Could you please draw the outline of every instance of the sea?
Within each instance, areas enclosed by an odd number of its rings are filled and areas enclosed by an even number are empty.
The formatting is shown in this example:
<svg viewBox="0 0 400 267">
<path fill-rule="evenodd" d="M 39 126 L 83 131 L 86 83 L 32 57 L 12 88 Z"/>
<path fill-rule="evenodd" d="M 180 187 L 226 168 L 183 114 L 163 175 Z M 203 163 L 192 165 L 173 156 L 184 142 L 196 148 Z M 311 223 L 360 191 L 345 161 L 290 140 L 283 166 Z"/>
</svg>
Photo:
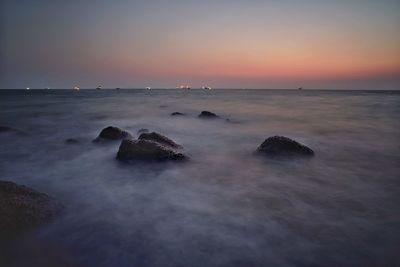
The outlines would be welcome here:
<svg viewBox="0 0 400 267">
<path fill-rule="evenodd" d="M 25 185 L 56 198 L 66 207 L 54 220 L 22 234 L 0 251 L 0 266 L 102 267 L 205 267 L 209 266 L 238 267 L 266 266 L 301 267 L 384 267 L 400 266 L 400 91 L 320 90 L 168 90 L 162 89 L 142 90 L 136 89 L 106 90 L 0 90 L 0 125 L 17 129 L 0 133 L 0 179 Z M 129 132 L 137 139 L 139 130 L 143 128 L 163 134 L 183 146 L 183 152 L 191 158 L 185 163 L 126 163 L 115 160 L 120 141 L 98 144 L 91 142 L 107 126 L 116 126 Z M 253 153 L 266 138 L 277 135 L 289 137 L 313 149 L 316 155 L 311 158 L 264 158 Z M 215 112 L 220 118 L 210 120 L 198 118 L 202 110 Z M 77 144 L 65 143 L 70 138 L 77 139 Z M 184 116 L 171 116 L 171 112 L 182 112 Z"/>
</svg>

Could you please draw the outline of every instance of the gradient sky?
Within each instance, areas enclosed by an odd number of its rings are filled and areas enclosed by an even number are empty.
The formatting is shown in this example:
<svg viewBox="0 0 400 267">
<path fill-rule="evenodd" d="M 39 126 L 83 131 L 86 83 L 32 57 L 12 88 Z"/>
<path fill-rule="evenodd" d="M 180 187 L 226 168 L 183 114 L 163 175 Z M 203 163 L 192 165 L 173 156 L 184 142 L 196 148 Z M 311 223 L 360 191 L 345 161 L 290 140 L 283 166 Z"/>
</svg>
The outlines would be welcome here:
<svg viewBox="0 0 400 267">
<path fill-rule="evenodd" d="M 77 84 L 83 87 L 96 87 L 99 83 L 106 87 L 125 87 L 134 88 L 146 86 L 172 88 L 179 84 L 188 84 L 199 87 L 205 85 L 222 88 L 296 88 L 300 86 L 307 88 L 356 89 L 400 89 L 400 1 L 392 0 L 291 0 L 242 0 L 187 0 L 97 1 L 83 0 L 0 0 L 0 88 L 44 88 L 70 88 Z"/>
</svg>

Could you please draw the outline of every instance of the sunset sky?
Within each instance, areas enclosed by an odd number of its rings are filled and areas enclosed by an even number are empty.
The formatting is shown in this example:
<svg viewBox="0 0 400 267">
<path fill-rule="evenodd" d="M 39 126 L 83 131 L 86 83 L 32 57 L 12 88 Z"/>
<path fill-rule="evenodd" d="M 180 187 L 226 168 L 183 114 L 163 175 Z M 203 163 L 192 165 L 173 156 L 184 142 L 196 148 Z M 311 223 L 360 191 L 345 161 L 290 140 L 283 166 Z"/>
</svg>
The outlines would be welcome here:
<svg viewBox="0 0 400 267">
<path fill-rule="evenodd" d="M 18 0 L 0 0 L 0 88 L 18 88 L 33 87 L 70 88 L 77 84 L 83 87 L 95 87 L 100 84 L 106 87 L 123 87 L 136 88 L 146 86 L 172 88 L 179 84 L 187 84 L 197 87 L 204 85 L 221 88 L 296 88 L 300 86 L 307 88 L 322 89 L 400 89 L 400 0 L 339 0 L 335 1 L 313 0 L 258 0 L 204 0 L 200 1 L 186 0 L 98 1 Z"/>
</svg>

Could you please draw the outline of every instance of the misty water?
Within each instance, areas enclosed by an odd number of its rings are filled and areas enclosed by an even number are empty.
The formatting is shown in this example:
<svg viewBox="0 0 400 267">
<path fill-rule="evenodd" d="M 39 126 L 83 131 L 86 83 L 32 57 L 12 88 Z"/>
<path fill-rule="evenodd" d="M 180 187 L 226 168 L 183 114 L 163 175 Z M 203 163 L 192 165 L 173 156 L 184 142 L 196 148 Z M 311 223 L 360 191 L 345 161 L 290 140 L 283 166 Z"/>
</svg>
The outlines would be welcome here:
<svg viewBox="0 0 400 267">
<path fill-rule="evenodd" d="M 400 92 L 391 91 L 253 90 L 57 90 L 0 90 L 0 125 L 12 127 L 26 133 L 0 132 L 0 180 L 7 180 L 28 186 L 57 198 L 66 208 L 54 221 L 24 233 L 0 252 L 4 266 L 142 266 L 146 267 L 193 266 L 395 266 L 399 264 L 400 224 Z M 164 134 L 183 146 L 191 161 L 184 163 L 124 164 L 115 159 L 120 141 L 99 145 L 91 142 L 103 128 L 110 125 L 123 128 L 136 137 L 139 129 L 144 128 Z M 255 156 L 253 152 L 268 136 L 284 135 L 311 147 L 315 152 L 315 157 L 306 159 L 268 159 Z M 220 119 L 206 120 L 196 117 L 203 109 L 219 114 Z M 67 138 L 76 138 L 80 144 L 65 144 Z M 174 111 L 182 112 L 187 116 L 169 116 Z"/>
</svg>

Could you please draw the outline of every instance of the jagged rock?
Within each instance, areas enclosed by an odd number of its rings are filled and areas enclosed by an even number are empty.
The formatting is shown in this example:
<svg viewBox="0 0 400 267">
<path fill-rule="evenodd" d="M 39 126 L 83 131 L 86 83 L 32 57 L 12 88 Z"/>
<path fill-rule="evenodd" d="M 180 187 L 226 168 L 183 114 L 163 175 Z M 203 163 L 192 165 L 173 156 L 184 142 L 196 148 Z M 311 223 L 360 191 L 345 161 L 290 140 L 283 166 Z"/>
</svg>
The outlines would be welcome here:
<svg viewBox="0 0 400 267">
<path fill-rule="evenodd" d="M 150 162 L 171 161 L 183 161 L 188 159 L 187 156 L 172 149 L 162 145 L 156 142 L 142 139 L 134 140 L 130 140 L 126 139 L 122 141 L 117 154 L 117 159 L 124 161 L 146 161 Z"/>
<path fill-rule="evenodd" d="M 51 197 L 43 193 L 38 192 L 30 188 L 7 181 L 0 181 L 0 240 L 12 237 L 16 235 L 22 231 L 45 222 L 49 221 L 62 210 L 63 206 L 57 201 Z"/>
<path fill-rule="evenodd" d="M 207 111 L 203 111 L 197 116 L 200 118 L 204 118 L 209 119 L 218 118 L 218 116 L 214 113 Z"/>
<path fill-rule="evenodd" d="M 182 148 L 182 146 L 176 143 L 172 140 L 165 136 L 155 132 L 150 132 L 152 133 L 142 133 L 139 137 L 138 139 L 153 141 L 158 143 L 162 145 L 168 146 L 174 148 Z"/>
<path fill-rule="evenodd" d="M 313 156 L 314 154 L 313 150 L 308 147 L 297 142 L 289 138 L 282 136 L 275 136 L 267 138 L 257 149 L 255 153 L 273 157 L 276 156 Z"/>
<path fill-rule="evenodd" d="M 113 140 L 119 140 L 128 138 L 132 138 L 131 134 L 126 131 L 122 130 L 121 129 L 117 127 L 116 127 L 111 126 L 107 127 L 102 130 L 97 138 L 92 141 L 95 142 L 99 142 Z"/>
<path fill-rule="evenodd" d="M 171 116 L 183 116 L 186 114 L 179 112 L 175 112 L 171 113 Z"/>
</svg>

